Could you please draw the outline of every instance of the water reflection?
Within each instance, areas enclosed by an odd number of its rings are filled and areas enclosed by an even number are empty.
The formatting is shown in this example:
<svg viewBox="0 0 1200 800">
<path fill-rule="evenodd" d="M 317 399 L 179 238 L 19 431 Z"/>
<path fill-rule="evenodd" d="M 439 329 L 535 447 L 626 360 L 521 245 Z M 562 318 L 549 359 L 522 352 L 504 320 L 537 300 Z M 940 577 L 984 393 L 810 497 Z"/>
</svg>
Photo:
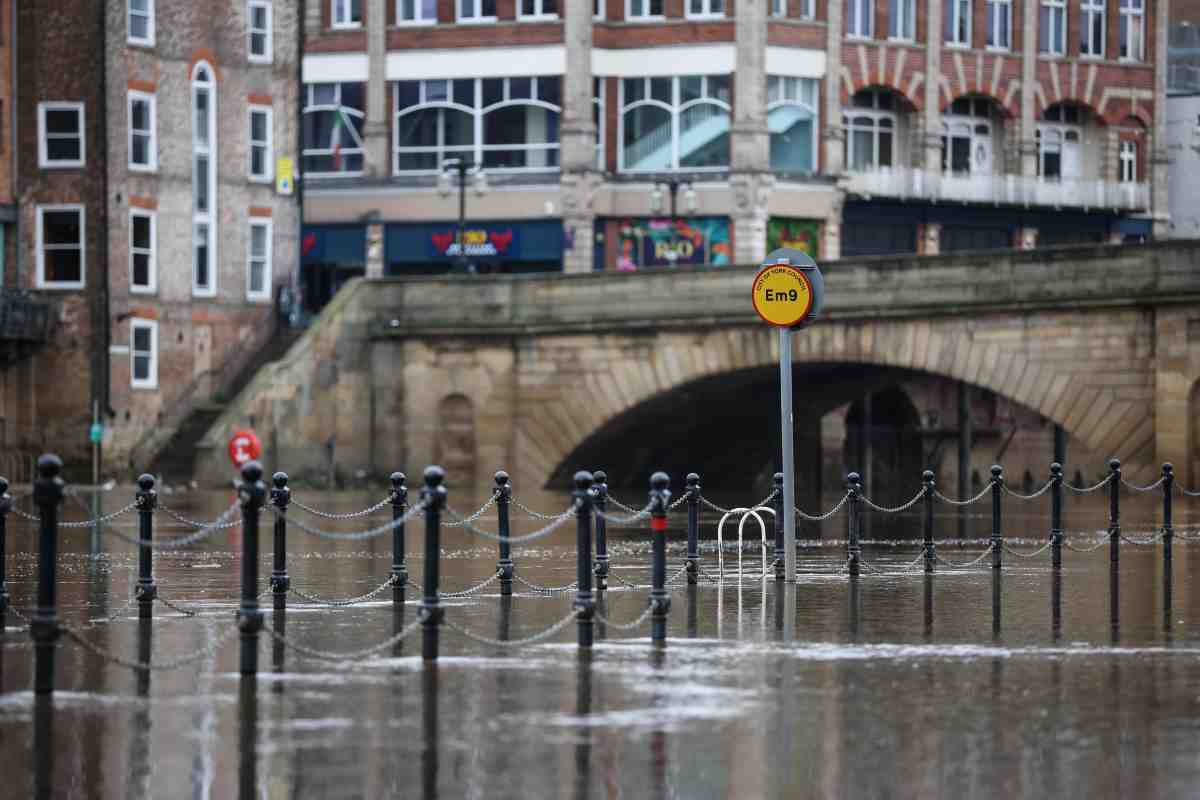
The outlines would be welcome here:
<svg viewBox="0 0 1200 800">
<path fill-rule="evenodd" d="M 421 769 L 422 797 L 426 800 L 436 800 L 438 792 L 439 750 L 439 703 L 438 692 L 439 680 L 438 667 L 436 663 L 425 662 L 421 671 L 422 704 L 421 709 Z"/>
<path fill-rule="evenodd" d="M 575 772 L 574 785 L 574 797 L 580 800 L 586 800 L 590 795 L 592 751 L 592 730 L 587 721 L 592 709 L 592 651 L 584 649 L 578 652 L 576 676 L 575 714 L 580 723 L 574 753 Z"/>
<path fill-rule="evenodd" d="M 33 741 L 34 777 L 34 797 L 38 800 L 47 800 L 54 796 L 54 758 L 56 749 L 53 738 L 54 717 L 55 709 L 52 697 L 44 695 L 37 695 L 34 701 L 34 732 Z"/>
<path fill-rule="evenodd" d="M 996 643 L 1000 641 L 1002 624 L 1002 584 L 1003 578 L 1001 569 L 992 569 L 992 595 L 991 599 L 992 619 L 992 631 L 993 639 Z"/>
<path fill-rule="evenodd" d="M 1109 584 L 1111 641 L 1114 646 L 1120 643 L 1120 585 L 1118 567 L 1117 563 L 1113 562 L 1109 571 Z"/>
<path fill-rule="evenodd" d="M 152 765 L 151 754 L 152 726 L 150 697 L 151 675 L 149 670 L 136 671 L 136 694 L 138 699 L 130 719 L 130 737 L 128 778 L 129 786 L 128 797 L 152 797 L 151 787 Z M 152 619 L 138 619 L 137 660 L 142 663 L 150 663 L 152 648 Z"/>
<path fill-rule="evenodd" d="M 257 797 L 258 709 L 257 678 L 253 676 L 242 676 L 238 684 L 238 699 L 239 721 L 238 735 L 239 769 L 238 774 L 239 796 L 240 800 L 252 800 Z"/>
<path fill-rule="evenodd" d="M 934 577 L 932 573 L 924 573 L 923 578 L 923 635 L 926 642 L 932 641 L 933 637 L 934 613 L 933 595 L 934 585 Z"/>
</svg>

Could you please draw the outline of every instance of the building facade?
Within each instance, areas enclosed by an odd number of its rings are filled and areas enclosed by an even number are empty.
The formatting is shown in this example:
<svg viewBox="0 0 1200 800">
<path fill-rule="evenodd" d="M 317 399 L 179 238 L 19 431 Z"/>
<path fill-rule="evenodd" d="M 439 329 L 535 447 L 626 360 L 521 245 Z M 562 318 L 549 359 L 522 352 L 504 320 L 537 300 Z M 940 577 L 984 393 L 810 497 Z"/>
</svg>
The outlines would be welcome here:
<svg viewBox="0 0 1200 800">
<path fill-rule="evenodd" d="M 295 157 L 298 125 L 298 13 L 295 3 L 267 0 L 56 0 L 49 4 L 21 3 L 16 14 L 17 236 L 20 246 L 4 283 L 25 288 L 53 303 L 49 356 L 40 362 L 30 402 L 37 405 L 43 447 L 57 450 L 71 463 L 90 458 L 89 427 L 100 421 L 105 465 L 121 472 L 148 467 L 172 431 L 196 408 L 219 399 L 274 331 L 276 287 L 290 279 L 297 250 L 299 214 L 288 157 Z"/>
<path fill-rule="evenodd" d="M 404 274 L 467 267 L 480 271 L 628 269 L 672 264 L 754 262 L 780 243 L 801 247 L 822 259 L 861 254 L 922 253 L 1147 237 L 1165 231 L 1167 219 L 1164 121 L 1166 4 L 1134 0 L 851 0 L 845 3 L 822 0 L 600 0 L 568 4 L 558 0 L 318 0 L 306 4 L 303 63 L 305 223 L 300 284 L 313 311 L 345 278 L 357 274 Z M 445 164 L 454 158 L 471 165 L 463 179 Z M 466 230 L 457 231 L 462 202 Z"/>
</svg>

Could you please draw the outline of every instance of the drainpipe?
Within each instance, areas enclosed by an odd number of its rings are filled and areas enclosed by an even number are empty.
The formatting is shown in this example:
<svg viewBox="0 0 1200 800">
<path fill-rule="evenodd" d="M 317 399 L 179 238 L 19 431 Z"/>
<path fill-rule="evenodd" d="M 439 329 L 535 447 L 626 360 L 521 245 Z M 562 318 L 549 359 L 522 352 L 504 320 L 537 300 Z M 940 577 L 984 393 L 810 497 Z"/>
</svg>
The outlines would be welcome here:
<svg viewBox="0 0 1200 800">
<path fill-rule="evenodd" d="M 302 163 L 304 120 L 304 109 L 306 90 L 303 80 L 303 61 L 305 49 L 305 31 L 307 16 L 307 0 L 299 0 L 299 10 L 297 28 L 297 43 L 296 84 L 298 88 L 296 112 L 296 127 L 293 183 L 298 212 L 295 260 L 291 279 L 294 283 L 293 304 L 299 302 L 299 290 L 301 266 L 301 257 L 304 235 L 304 176 L 302 172 Z"/>
<path fill-rule="evenodd" d="M 107 35 L 106 4 L 101 3 L 98 9 L 99 36 L 102 43 L 99 76 L 100 93 L 98 103 L 98 119 L 100 123 L 100 150 L 104 163 L 100 176 L 102 201 L 98 208 L 99 227 L 87 226 L 92 230 L 100 231 L 102 238 L 99 261 L 99 274 L 95 291 L 93 318 L 93 353 L 92 358 L 93 386 L 92 409 L 97 407 L 111 417 L 116 413 L 110 408 L 110 374 L 109 351 L 111 336 L 110 319 L 109 263 L 107 212 L 109 199 L 107 87 Z M 98 446 L 98 461 L 103 464 L 103 443 Z"/>
<path fill-rule="evenodd" d="M 18 141 L 17 132 L 19 83 L 17 75 L 19 39 L 17 26 L 18 22 L 17 1 L 11 2 L 10 47 L 10 83 L 11 89 L 10 108 L 10 165 L 12 172 L 12 181 L 14 201 L 17 208 L 14 236 L 14 254 L 12 287 L 19 289 L 24 288 L 21 281 L 22 275 L 22 218 L 20 196 L 20 167 L 17 152 Z"/>
</svg>

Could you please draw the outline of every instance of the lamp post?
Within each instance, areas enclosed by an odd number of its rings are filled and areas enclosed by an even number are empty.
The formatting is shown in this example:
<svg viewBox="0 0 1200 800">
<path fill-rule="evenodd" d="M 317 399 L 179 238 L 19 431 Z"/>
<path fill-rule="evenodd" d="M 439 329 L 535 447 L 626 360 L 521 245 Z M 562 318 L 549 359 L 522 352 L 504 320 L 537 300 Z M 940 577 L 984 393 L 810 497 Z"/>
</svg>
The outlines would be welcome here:
<svg viewBox="0 0 1200 800">
<path fill-rule="evenodd" d="M 486 192 L 486 177 L 480 166 L 462 158 L 451 158 L 443 161 L 439 190 L 445 196 L 450 193 L 449 176 L 457 172 L 458 179 L 459 211 L 456 235 L 456 241 L 458 249 L 457 260 L 460 271 L 464 273 L 473 273 L 474 269 L 467 257 L 465 250 L 466 181 L 468 173 L 475 175 L 476 193 L 481 196 Z"/>
<path fill-rule="evenodd" d="M 671 241 L 666 257 L 671 266 L 674 266 L 679 256 L 675 245 L 676 239 L 675 232 L 678 208 L 678 197 L 681 187 L 684 192 L 684 200 L 688 213 L 694 213 L 696 209 L 696 194 L 689 180 L 672 176 L 660 183 L 656 183 L 651 194 L 651 205 L 654 212 L 658 214 L 661 210 L 664 191 L 669 195 L 669 205 L 671 232 Z"/>
</svg>

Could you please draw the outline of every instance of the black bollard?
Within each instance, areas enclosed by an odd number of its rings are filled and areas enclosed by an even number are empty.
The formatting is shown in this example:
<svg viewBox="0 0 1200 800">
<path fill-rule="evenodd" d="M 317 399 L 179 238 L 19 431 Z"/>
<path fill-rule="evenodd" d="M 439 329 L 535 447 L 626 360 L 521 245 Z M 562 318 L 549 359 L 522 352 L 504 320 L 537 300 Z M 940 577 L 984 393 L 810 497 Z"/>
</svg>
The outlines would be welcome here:
<svg viewBox="0 0 1200 800">
<path fill-rule="evenodd" d="M 1051 542 L 1052 569 L 1058 571 L 1062 566 L 1062 550 L 1064 538 L 1062 520 L 1063 496 L 1063 469 L 1061 464 L 1055 462 L 1050 465 L 1050 477 L 1052 482 L 1051 493 L 1051 530 L 1050 534 Z"/>
<path fill-rule="evenodd" d="M 1002 568 L 1002 549 L 1003 545 L 1001 511 L 1001 500 L 1004 482 L 1002 467 L 994 464 L 991 468 L 992 480 L 992 526 L 991 539 L 992 569 L 998 569 Z"/>
<path fill-rule="evenodd" d="M 496 471 L 494 478 L 498 522 L 499 550 L 499 559 L 497 565 L 497 569 L 500 574 L 501 596 L 511 596 L 514 568 L 514 564 L 511 557 L 509 507 L 512 489 L 509 476 L 505 471 Z"/>
<path fill-rule="evenodd" d="M 446 504 L 448 492 L 444 484 L 445 472 L 440 466 L 428 466 L 424 473 L 424 487 L 421 491 L 421 501 L 425 509 L 424 593 L 420 613 L 423 631 L 422 656 L 425 661 L 437 661 L 439 646 L 439 629 L 444 613 L 439 601 L 440 535 L 441 513 Z"/>
<path fill-rule="evenodd" d="M 935 474 L 927 469 L 923 473 L 924 491 L 923 501 L 924 519 L 923 527 L 924 563 L 924 572 L 933 573 L 935 568 L 936 552 L 933 537 L 933 511 L 935 487 Z"/>
<path fill-rule="evenodd" d="M 698 546 L 699 518 L 701 499 L 700 476 L 693 472 L 686 476 L 688 498 L 687 502 L 688 506 L 687 550 L 686 561 L 687 584 L 692 587 L 698 584 L 699 555 Z"/>
<path fill-rule="evenodd" d="M 270 499 L 277 512 L 274 523 L 273 564 L 270 585 L 278 608 L 279 602 L 285 598 L 290 586 L 290 580 L 287 570 L 287 531 L 286 514 L 290 501 L 289 476 L 283 472 L 277 472 L 272 477 L 273 487 L 270 491 Z"/>
<path fill-rule="evenodd" d="M 576 503 L 577 527 L 577 589 L 573 606 L 577 615 L 578 646 L 582 648 L 590 648 L 593 644 L 593 630 L 595 606 L 594 595 L 592 591 L 591 538 L 591 524 L 593 513 L 593 494 L 592 487 L 594 479 L 592 473 L 580 471 L 574 474 L 574 488 L 572 495 Z"/>
<path fill-rule="evenodd" d="M 1114 568 L 1119 564 L 1120 542 L 1120 504 L 1121 464 L 1118 459 L 1112 458 L 1109 462 L 1110 474 L 1108 479 L 1110 519 L 1109 532 L 1110 556 L 1110 563 Z"/>
<path fill-rule="evenodd" d="M 9 482 L 5 479 L 0 477 L 0 632 L 3 631 L 5 615 L 9 605 L 9 594 L 6 581 L 6 551 L 7 517 L 14 504 L 13 498 L 8 494 Z"/>
<path fill-rule="evenodd" d="M 57 620 L 56 592 L 57 536 L 59 506 L 65 495 L 65 484 L 61 477 L 62 461 L 57 455 L 45 454 L 38 459 L 37 466 L 38 475 L 33 484 L 34 501 L 39 511 L 38 604 L 30 624 L 31 637 L 35 644 L 35 694 L 48 695 L 54 691 L 55 653 L 60 632 Z"/>
<path fill-rule="evenodd" d="M 153 537 L 153 523 L 157 500 L 154 477 L 148 474 L 142 474 L 138 479 L 138 491 L 135 498 L 139 521 L 139 537 L 142 542 L 139 546 L 138 561 L 139 574 L 136 589 L 136 596 L 139 608 L 139 619 L 151 619 L 153 615 L 153 604 L 157 596 L 157 589 L 153 577 L 153 552 L 151 544 Z"/>
<path fill-rule="evenodd" d="M 933 640 L 934 612 L 933 596 L 934 582 L 934 578 L 932 573 L 926 573 L 923 577 L 923 609 L 924 613 L 923 618 L 923 629 L 924 637 L 927 642 Z"/>
<path fill-rule="evenodd" d="M 1163 487 L 1163 499 L 1162 510 L 1163 522 L 1162 531 L 1164 574 L 1169 582 L 1172 562 L 1173 528 L 1173 516 L 1172 501 L 1174 477 L 1172 464 L 1168 462 L 1162 465 Z M 0 562 L 0 592 L 2 592 L 2 583 L 3 577 L 2 562 Z M 0 544 L 2 544 L 3 528 L 0 527 Z M 0 526 L 3 524 L 3 515 L 0 511 Z M 0 596 L 0 605 L 4 601 Z"/>
<path fill-rule="evenodd" d="M 860 572 L 861 548 L 859 537 L 858 520 L 861 513 L 859 506 L 859 498 L 861 494 L 861 486 L 859 473 L 852 472 L 847 475 L 848 503 L 848 538 L 847 550 L 848 560 L 847 564 L 850 576 L 854 578 L 858 577 Z"/>
<path fill-rule="evenodd" d="M 608 587 L 608 580 L 610 573 L 610 560 L 607 550 L 607 538 L 606 521 L 602 515 L 606 512 L 607 506 L 608 489 L 606 472 L 598 470 L 593 473 L 593 505 L 596 512 L 594 524 L 595 528 L 595 550 L 596 554 L 593 570 L 597 591 L 605 591 Z"/>
<path fill-rule="evenodd" d="M 392 488 L 391 498 L 393 525 L 393 560 L 391 573 L 393 592 L 393 603 L 396 605 L 404 603 L 404 595 L 408 580 L 408 574 L 406 560 L 406 542 L 405 523 L 395 522 L 402 518 L 407 510 L 407 496 L 406 475 L 401 472 L 393 472 L 390 477 Z"/>
<path fill-rule="evenodd" d="M 258 461 L 250 461 L 241 468 L 242 481 L 238 484 L 238 495 L 243 515 L 241 581 L 241 601 L 238 613 L 238 624 L 240 631 L 240 675 L 252 676 L 257 674 L 258 635 L 263 626 L 263 616 L 258 604 L 259 514 L 265 502 L 267 490 L 262 480 L 263 470 Z"/>
<path fill-rule="evenodd" d="M 1061 570 L 1054 570 L 1051 577 L 1052 581 L 1051 592 L 1051 607 L 1052 641 L 1057 644 L 1060 641 L 1062 632 L 1062 605 L 1061 601 L 1062 593 L 1062 575 Z"/>
<path fill-rule="evenodd" d="M 652 539 L 652 587 L 650 599 L 652 609 L 651 618 L 651 639 L 655 645 L 664 646 L 666 641 L 667 623 L 671 600 L 666 588 L 666 551 L 665 544 L 667 525 L 667 516 L 670 503 L 669 476 L 661 471 L 651 475 L 649 492 Z"/>
<path fill-rule="evenodd" d="M 776 472 L 773 477 L 773 500 L 772 505 L 774 512 L 774 568 L 776 581 L 786 580 L 786 562 L 785 537 L 786 521 L 783 516 L 784 498 L 784 476 L 782 472 Z"/>
</svg>

